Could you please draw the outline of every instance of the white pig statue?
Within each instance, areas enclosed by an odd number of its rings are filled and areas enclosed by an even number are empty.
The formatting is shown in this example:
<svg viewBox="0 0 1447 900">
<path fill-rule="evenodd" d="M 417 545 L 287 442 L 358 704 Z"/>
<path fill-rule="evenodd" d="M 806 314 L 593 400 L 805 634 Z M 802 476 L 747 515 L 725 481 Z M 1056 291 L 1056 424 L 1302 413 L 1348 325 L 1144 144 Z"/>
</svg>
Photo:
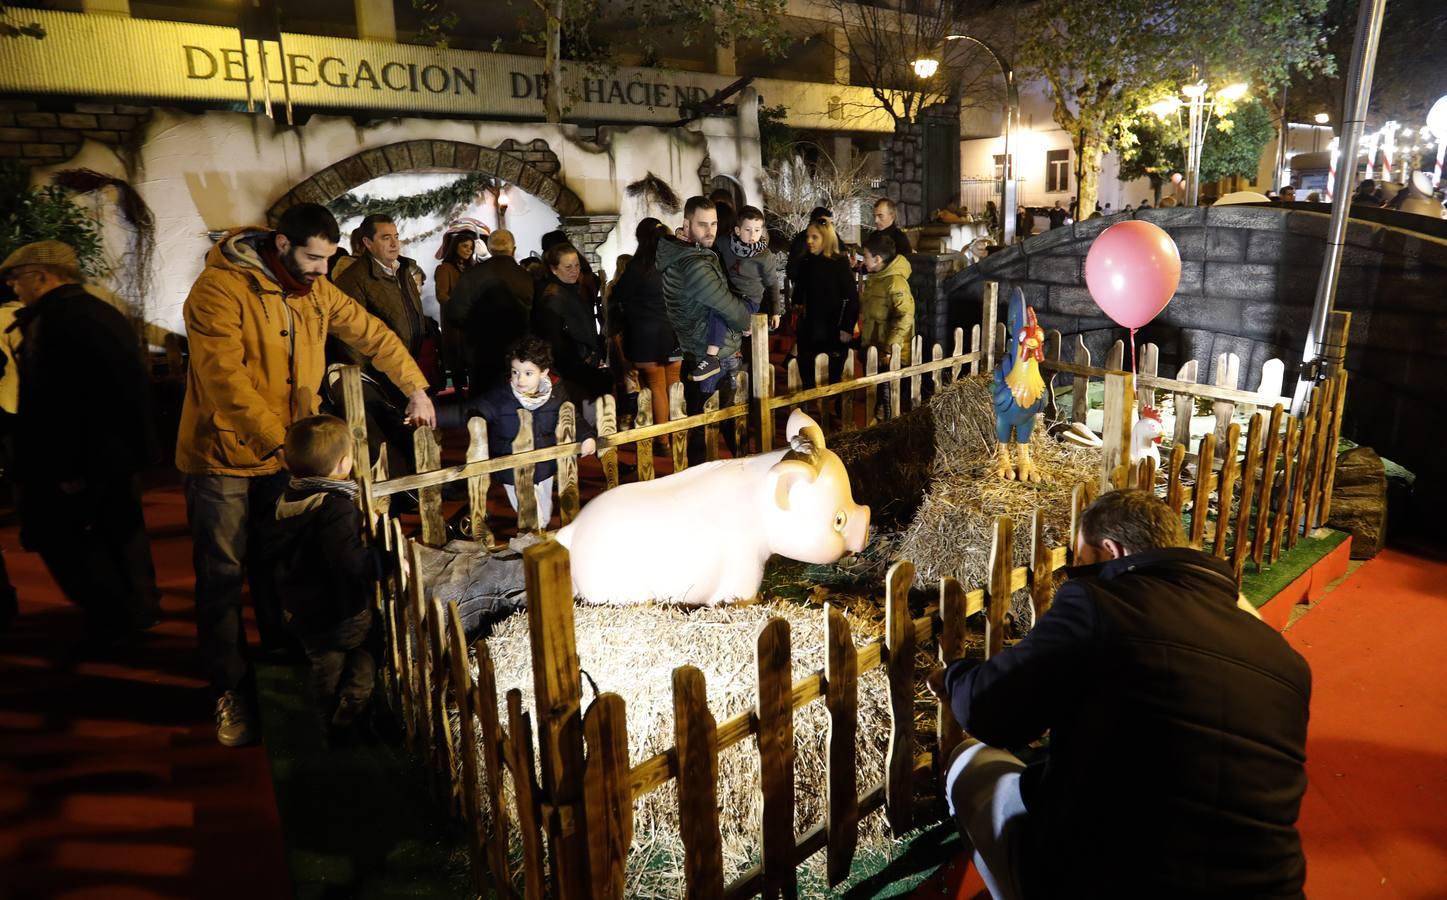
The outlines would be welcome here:
<svg viewBox="0 0 1447 900">
<path fill-rule="evenodd" d="M 623 485 L 599 495 L 585 506 L 573 522 L 559 531 L 556 539 L 570 550 L 574 594 L 591 603 L 622 605 L 656 601 L 692 606 L 716 605 L 753 598 L 759 591 L 766 562 L 772 553 L 813 564 L 828 564 L 865 547 L 871 510 L 853 501 L 847 472 L 837 455 L 826 449 L 823 433 L 811 418 L 796 409 L 787 422 L 790 448 L 744 458 L 706 463 L 660 479 Z"/>
</svg>

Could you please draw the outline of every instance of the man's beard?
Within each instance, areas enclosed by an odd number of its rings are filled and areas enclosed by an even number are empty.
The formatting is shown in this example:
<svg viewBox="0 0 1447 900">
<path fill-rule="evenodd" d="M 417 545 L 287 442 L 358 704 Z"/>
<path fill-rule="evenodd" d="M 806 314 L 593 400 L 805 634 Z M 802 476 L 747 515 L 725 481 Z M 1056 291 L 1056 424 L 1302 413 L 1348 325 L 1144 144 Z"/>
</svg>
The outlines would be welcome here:
<svg viewBox="0 0 1447 900">
<path fill-rule="evenodd" d="M 294 248 L 280 257 L 284 267 L 291 276 L 299 282 L 310 285 L 319 277 L 318 273 L 304 272 L 295 261 L 295 256 L 298 250 Z"/>
</svg>

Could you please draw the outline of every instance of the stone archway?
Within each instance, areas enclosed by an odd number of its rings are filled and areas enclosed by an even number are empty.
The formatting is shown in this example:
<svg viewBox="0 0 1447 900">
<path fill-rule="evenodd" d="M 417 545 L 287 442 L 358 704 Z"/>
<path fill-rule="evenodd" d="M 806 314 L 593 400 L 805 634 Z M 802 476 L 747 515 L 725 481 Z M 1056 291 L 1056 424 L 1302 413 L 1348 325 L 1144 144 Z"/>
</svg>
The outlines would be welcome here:
<svg viewBox="0 0 1447 900">
<path fill-rule="evenodd" d="M 617 224 L 618 215 L 588 215 L 580 198 L 557 177 L 561 167 L 558 158 L 542 138 L 523 145 L 510 139 L 493 148 L 459 141 L 417 139 L 369 149 L 329 165 L 295 186 L 271 206 L 266 216 L 273 224 L 286 209 L 299 203 L 312 202 L 324 204 L 369 181 L 386 175 L 430 171 L 481 172 L 515 185 L 552 207 L 561 218 L 561 226 L 596 266 L 598 262 L 597 249 Z"/>
</svg>

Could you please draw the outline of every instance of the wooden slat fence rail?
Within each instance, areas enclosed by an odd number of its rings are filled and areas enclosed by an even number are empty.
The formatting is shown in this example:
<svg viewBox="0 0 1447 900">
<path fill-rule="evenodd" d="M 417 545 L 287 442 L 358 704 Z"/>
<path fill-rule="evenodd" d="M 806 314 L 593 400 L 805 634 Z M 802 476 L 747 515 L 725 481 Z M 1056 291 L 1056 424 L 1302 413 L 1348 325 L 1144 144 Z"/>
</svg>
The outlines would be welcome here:
<svg viewBox="0 0 1447 900">
<path fill-rule="evenodd" d="M 856 400 L 863 396 L 866 417 L 882 412 L 884 419 L 900 416 L 907 391 L 911 410 L 955 379 L 966 366 L 973 374 L 987 357 L 976 332 L 967 353 L 963 329 L 955 329 L 952 355 L 945 357 L 941 345 L 933 345 L 930 359 L 925 362 L 923 343 L 917 338 L 912 349 L 915 365 L 900 367 L 901 347 L 893 347 L 889 369 L 880 373 L 875 348 L 869 348 L 864 375 L 856 375 L 855 354 L 850 351 L 840 382 L 829 384 L 827 358 L 821 353 L 815 360 L 816 386 L 774 394 L 774 371 L 767 354 L 767 316 L 753 317 L 753 370 L 736 375 L 735 403 L 721 408 L 718 391 L 707 397 L 699 414 L 682 415 L 682 385 L 675 385 L 670 397 L 671 418 L 668 422 L 652 423 L 649 390 L 639 391 L 639 412 L 634 428 L 617 432 L 616 400 L 609 394 L 598 399 L 596 447 L 605 473 L 605 489 L 618 485 L 617 449 L 631 446 L 636 450 L 639 481 L 653 478 L 653 439 L 668 437 L 675 471 L 682 471 L 688 465 L 686 448 L 691 431 L 702 430 L 706 459 L 719 459 L 719 427 L 728 422 L 740 452 L 747 451 L 754 436 L 759 452 L 774 449 L 779 416 L 805 404 L 829 407 L 828 399 L 838 397 L 841 416 L 815 410 L 822 428 L 854 429 Z M 493 542 L 485 520 L 485 494 L 488 475 L 511 469 L 518 489 L 519 530 L 543 530 L 548 523 L 538 522 L 532 492 L 525 489 L 538 463 L 559 462 L 555 487 L 564 524 L 578 511 L 578 472 L 575 459 L 582 446 L 576 438 L 577 409 L 565 402 L 554 446 L 536 448 L 529 414 L 520 414 L 521 428 L 510 455 L 491 457 L 488 452 L 486 423 L 477 417 L 467 422 L 471 438 L 464 464 L 441 467 L 441 444 L 436 432 L 424 429 L 414 433 L 416 473 L 389 479 L 368 473 L 360 479 L 366 509 L 373 511 L 392 494 L 416 490 L 422 496 L 423 542 L 438 547 L 448 539 L 441 513 L 441 484 L 465 479 L 469 485 L 468 535 Z M 357 397 L 347 409 L 360 409 L 360 368 L 346 366 L 341 373 L 344 398 Z M 366 447 L 365 417 L 348 418 L 355 447 Z M 876 393 L 888 386 L 889 403 L 876 408 Z M 792 379 L 797 379 L 797 359 L 789 367 Z"/>
<path fill-rule="evenodd" d="M 1004 614 L 1016 592 L 1026 591 L 1038 615 L 1048 610 L 1055 574 L 1069 560 L 1066 546 L 1047 547 L 1038 513 L 1027 537 L 1002 516 L 995 522 L 987 583 L 969 588 L 946 578 L 938 586 L 938 602 L 915 619 L 907 605 L 915 570 L 907 560 L 892 565 L 883 586 L 886 621 L 883 637 L 855 645 L 846 617 L 826 606 L 824 652 L 812 674 L 792 681 L 794 661 L 786 620 L 771 619 L 758 634 L 755 708 L 720 722 L 708 707 L 703 675 L 687 665 L 674 670 L 675 746 L 646 760 L 629 759 L 626 702 L 617 693 L 599 693 L 585 710 L 574 634 L 568 553 L 549 540 L 524 551 L 536 708 L 523 710 L 520 690 L 508 690 L 501 700 L 486 641 L 467 647 L 455 606 L 431 600 L 422 581 L 418 542 L 405 538 L 396 519 L 367 519 L 397 565 L 376 594 L 388 647 L 382 657 L 387 698 L 405 724 L 409 745 L 437 769 L 439 799 L 466 820 L 478 892 L 506 897 L 623 897 L 636 799 L 676 781 L 687 893 L 690 897 L 737 898 L 791 894 L 799 864 L 822 850 L 831 885 L 848 876 L 862 818 L 879 812 L 897 834 L 912 827 L 916 790 L 934 780 L 962 732 L 938 702 L 933 740 L 919 748 L 912 719 L 923 673 L 915 667 L 918 649 L 945 663 L 962 655 L 966 616 L 986 613 L 988 655 L 1002 650 Z M 1250 420 L 1246 453 L 1238 459 L 1233 422 L 1226 431 L 1226 463 L 1215 464 L 1214 434 L 1207 434 L 1193 457 L 1178 443 L 1164 467 L 1167 501 L 1180 510 L 1192 503 L 1190 535 L 1242 569 L 1246 557 L 1267 564 L 1325 517 L 1347 377 L 1339 371 L 1317 390 L 1299 421 L 1276 402 Z M 936 389 L 966 367 L 979 370 L 994 356 L 994 346 L 964 352 L 961 332 L 953 356 L 774 397 L 772 370 L 757 364 L 741 404 L 619 433 L 607 398 L 599 408 L 599 443 L 605 465 L 617 447 L 667 434 L 682 443 L 689 429 L 747 421 L 749 431 L 771 447 L 776 411 L 888 383 L 898 397 L 911 377 L 928 378 Z M 761 789 L 767 810 L 759 864 L 726 884 L 721 851 L 717 786 L 719 753 L 752 738 L 762 763 Z M 1132 467 L 1119 445 L 1139 389 L 1187 390 L 1180 382 L 1074 365 L 1067 370 L 1053 357 L 1046 366 L 1080 379 L 1105 378 L 1116 444 L 1109 479 L 1075 486 L 1070 542 L 1083 510 L 1099 491 L 1134 483 L 1157 487 L 1154 466 Z M 832 721 L 826 771 L 829 794 L 820 822 L 794 833 L 793 711 L 821 701 Z M 860 785 L 854 752 L 860 676 L 882 667 L 886 676 L 891 721 L 886 775 L 879 783 Z M 532 450 L 493 460 L 477 449 L 478 430 L 466 465 L 372 483 L 371 472 L 358 471 L 364 509 L 374 511 L 392 493 L 563 457 L 571 446 Z M 358 391 L 346 410 L 356 444 L 366 441 Z M 1223 394 L 1223 387 L 1186 385 L 1216 403 L 1262 402 Z M 1016 541 L 1029 539 L 1029 566 L 1012 567 Z M 1183 482 L 1192 459 L 1194 486 Z M 1062 341 L 1049 341 L 1057 358 Z"/>
<path fill-rule="evenodd" d="M 398 576 L 379 591 L 389 645 L 383 659 L 390 701 L 409 725 L 410 744 L 437 768 L 439 798 L 465 821 L 478 891 L 504 897 L 580 896 L 622 898 L 635 799 L 675 780 L 688 897 L 738 898 L 790 894 L 799 864 L 824 850 L 832 885 L 849 875 L 862 818 L 879 811 L 897 834 L 912 828 L 916 790 L 929 783 L 962 735 L 944 703 L 934 703 L 940 726 L 928 747 L 917 747 L 913 713 L 924 673 L 916 668 L 917 647 L 946 663 L 964 654 L 965 617 L 984 611 L 997 628 L 1014 592 L 1028 590 L 1037 598 L 1067 562 L 1066 548 L 1035 544 L 1030 566 L 1010 567 L 1015 536 L 1007 518 L 995 525 L 993 567 L 988 584 L 968 591 L 950 578 L 940 581 L 938 602 L 915 619 L 907 603 L 915 568 L 905 560 L 892 565 L 884 582 L 885 635 L 860 645 L 853 641 L 848 620 L 834 607 L 825 608 L 826 647 L 817 670 L 795 682 L 787 620 L 771 619 L 758 634 L 757 706 L 719 723 L 708 707 L 703 675 L 689 665 L 674 669 L 675 746 L 633 765 L 628 757 L 626 706 L 622 696 L 604 691 L 583 710 L 567 550 L 549 540 L 524 551 L 536 709 L 524 712 L 518 690 L 508 691 L 502 708 L 487 641 L 467 647 L 456 606 L 428 600 L 418 564 L 418 542 L 397 535 L 393 548 Z M 717 794 L 718 754 L 753 737 L 763 765 L 762 792 L 767 810 L 759 864 L 724 884 Z M 793 713 L 813 702 L 823 702 L 831 720 L 827 805 L 822 820 L 801 834 L 793 833 Z M 891 720 L 886 775 L 877 784 L 859 785 L 855 753 L 859 677 L 881 667 L 886 673 Z M 1081 484 L 1076 502 L 1083 505 L 1094 492 Z"/>
<path fill-rule="evenodd" d="M 1192 544 L 1229 561 L 1240 581 L 1248 558 L 1259 571 L 1278 557 L 1284 540 L 1286 548 L 1327 521 L 1348 374 L 1340 369 L 1314 387 L 1301 418 L 1290 415 L 1291 398 L 1281 395 L 1284 367 L 1280 360 L 1266 360 L 1258 374 L 1259 392 L 1240 391 L 1241 372 L 1238 357 L 1226 353 L 1217 358 L 1215 384 L 1196 384 L 1197 361 L 1186 362 L 1175 380 L 1148 374 L 1153 365 L 1136 376 L 1109 368 L 1093 368 L 1083 344 L 1077 344 L 1074 363 L 1061 361 L 1059 335 L 1047 335 L 1045 371 L 1073 376 L 1072 415 L 1079 419 L 1088 409 L 1085 399 L 1089 381 L 1104 381 L 1104 449 L 1100 479 L 1100 488 L 1135 486 L 1156 489 L 1174 510 L 1190 517 L 1186 534 Z M 1159 466 L 1132 465 L 1126 454 L 1137 406 L 1153 401 L 1157 389 L 1172 394 L 1177 421 Z M 1189 421 L 1198 400 L 1210 401 L 1215 423 L 1193 449 Z M 1333 313 L 1332 333 L 1344 336 L 1350 324 L 1350 313 Z M 1152 363 L 1159 358 L 1154 345 L 1143 345 L 1141 358 Z M 1119 341 L 1110 354 L 1112 361 L 1121 359 Z M 1235 419 L 1240 409 L 1248 415 L 1245 425 Z"/>
</svg>

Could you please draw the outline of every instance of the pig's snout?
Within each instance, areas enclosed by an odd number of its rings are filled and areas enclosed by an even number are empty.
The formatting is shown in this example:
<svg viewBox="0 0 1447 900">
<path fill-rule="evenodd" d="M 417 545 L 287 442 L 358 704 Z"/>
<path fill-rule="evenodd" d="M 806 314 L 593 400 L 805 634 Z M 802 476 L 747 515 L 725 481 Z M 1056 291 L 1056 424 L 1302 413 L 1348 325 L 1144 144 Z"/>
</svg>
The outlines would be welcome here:
<svg viewBox="0 0 1447 900">
<path fill-rule="evenodd" d="M 855 507 L 849 514 L 844 536 L 846 549 L 852 553 L 858 553 L 863 551 L 868 539 L 868 531 L 870 519 L 870 510 L 868 506 L 859 505 Z"/>
</svg>

